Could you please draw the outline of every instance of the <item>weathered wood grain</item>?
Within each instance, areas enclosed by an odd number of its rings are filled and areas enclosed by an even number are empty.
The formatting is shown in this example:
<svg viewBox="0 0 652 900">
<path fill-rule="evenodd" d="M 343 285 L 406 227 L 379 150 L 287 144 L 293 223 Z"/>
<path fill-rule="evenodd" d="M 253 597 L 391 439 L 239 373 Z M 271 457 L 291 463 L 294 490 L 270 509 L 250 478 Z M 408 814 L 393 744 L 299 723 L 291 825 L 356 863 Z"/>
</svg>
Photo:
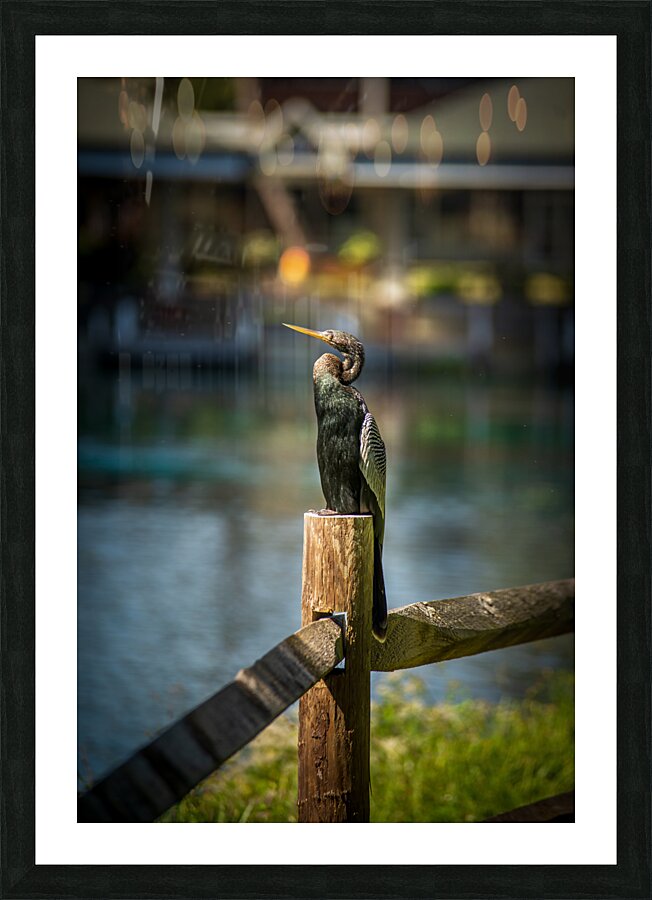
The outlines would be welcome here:
<svg viewBox="0 0 652 900">
<path fill-rule="evenodd" d="M 571 579 L 480 593 L 459 598 L 415 604 L 389 611 L 387 638 L 384 643 L 373 641 L 371 651 L 371 670 L 376 671 L 394 671 L 471 655 L 570 632 L 574 629 L 574 579 Z"/>
<path fill-rule="evenodd" d="M 308 625 L 284 640 L 251 667 L 240 671 L 232 682 L 171 727 L 102 780 L 78 800 L 78 822 L 142 822 L 154 820 L 247 743 L 343 659 L 343 644 L 340 626 L 331 619 L 322 619 Z"/>
<path fill-rule="evenodd" d="M 306 512 L 304 519 L 304 545 L 302 601 L 302 622 L 306 624 L 321 615 L 333 612 L 347 612 L 347 625 L 345 639 L 345 670 L 332 672 L 301 699 L 299 710 L 298 817 L 300 822 L 364 822 L 369 820 L 370 686 L 370 647 L 373 640 L 371 621 L 373 577 L 373 522 L 371 516 L 322 516 Z"/>
</svg>

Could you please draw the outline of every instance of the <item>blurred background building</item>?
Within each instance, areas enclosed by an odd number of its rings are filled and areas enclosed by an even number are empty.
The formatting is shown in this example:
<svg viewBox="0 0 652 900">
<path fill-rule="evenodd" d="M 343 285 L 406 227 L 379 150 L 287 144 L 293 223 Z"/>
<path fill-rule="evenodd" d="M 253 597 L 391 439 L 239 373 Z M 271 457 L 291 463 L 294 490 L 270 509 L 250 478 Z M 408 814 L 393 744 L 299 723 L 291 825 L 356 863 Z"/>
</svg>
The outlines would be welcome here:
<svg viewBox="0 0 652 900">
<path fill-rule="evenodd" d="M 315 324 L 347 324 L 385 347 L 401 362 L 423 356 L 440 360 L 482 359 L 503 370 L 530 368 L 556 372 L 573 363 L 573 83 L 571 78 L 481 82 L 468 79 L 351 79 L 324 83 L 318 79 L 79 80 L 80 270 L 80 337 L 93 355 L 128 352 L 147 365 L 176 369 L 198 361 L 249 364 L 258 362 L 278 333 L 279 300 L 295 300 L 299 314 L 318 304 Z"/>
<path fill-rule="evenodd" d="M 352 331 L 364 341 L 369 359 L 360 385 L 382 428 L 389 455 L 386 574 L 390 606 L 573 575 L 574 154 L 574 85 L 572 79 L 137 79 L 115 78 L 78 80 L 79 344 L 79 768 L 96 776 L 298 626 L 302 511 L 322 504 L 316 464 L 310 372 L 320 348 L 280 327 L 282 322 Z M 571 637 L 424 670 L 433 701 L 442 696 L 449 677 L 479 697 L 522 693 L 542 667 L 573 665 Z"/>
</svg>

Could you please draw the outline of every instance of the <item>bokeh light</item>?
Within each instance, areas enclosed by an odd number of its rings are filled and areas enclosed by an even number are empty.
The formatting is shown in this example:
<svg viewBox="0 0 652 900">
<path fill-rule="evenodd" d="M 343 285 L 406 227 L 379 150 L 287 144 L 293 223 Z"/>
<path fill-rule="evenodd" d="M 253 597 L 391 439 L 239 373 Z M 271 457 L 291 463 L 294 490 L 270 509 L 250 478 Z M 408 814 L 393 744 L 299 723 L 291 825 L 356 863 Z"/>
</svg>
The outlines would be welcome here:
<svg viewBox="0 0 652 900">
<path fill-rule="evenodd" d="M 266 117 L 272 117 L 280 115 L 282 116 L 282 111 L 279 102 L 275 98 L 271 98 L 266 101 L 264 108 L 264 112 Z"/>
<path fill-rule="evenodd" d="M 337 131 L 333 129 L 325 129 L 322 134 L 318 149 L 316 164 L 317 175 L 321 178 L 344 178 L 350 165 L 350 159 L 347 151 Z"/>
<path fill-rule="evenodd" d="M 129 102 L 129 98 L 126 90 L 122 90 L 119 95 L 118 106 L 119 119 L 125 128 L 129 126 L 128 110 Z"/>
<path fill-rule="evenodd" d="M 195 100 L 194 95 L 194 89 L 191 81 L 187 78 L 182 78 L 179 85 L 177 93 L 177 104 L 180 117 L 185 120 L 189 120 L 193 113 Z"/>
<path fill-rule="evenodd" d="M 329 214 L 334 216 L 342 214 L 348 207 L 353 191 L 353 182 L 337 178 L 326 179 L 320 178 L 318 184 L 319 197 L 323 207 Z"/>
<path fill-rule="evenodd" d="M 512 85 L 508 93 L 507 104 L 508 114 L 510 119 L 515 123 L 516 117 L 516 109 L 520 96 L 519 90 L 516 85 Z"/>
<path fill-rule="evenodd" d="M 286 249 L 282 254 L 279 261 L 278 272 L 281 279 L 284 283 L 290 286 L 297 286 L 304 282 L 310 271 L 310 256 L 304 248 L 295 246 Z"/>
<path fill-rule="evenodd" d="M 352 156 L 356 156 L 360 149 L 360 129 L 355 123 L 351 122 L 345 124 L 343 130 L 343 138 Z"/>
<path fill-rule="evenodd" d="M 172 142 L 175 155 L 180 159 L 184 159 L 186 155 L 186 142 L 185 127 L 183 119 L 181 117 L 177 117 L 174 124 L 172 132 Z"/>
<path fill-rule="evenodd" d="M 403 281 L 395 275 L 391 275 L 381 279 L 376 283 L 375 290 L 375 297 L 380 306 L 387 309 L 400 307 L 408 297 L 408 291 Z"/>
<path fill-rule="evenodd" d="M 428 115 L 423 118 L 420 130 L 420 141 L 423 152 L 427 155 L 430 144 L 432 140 L 432 135 L 437 132 L 436 124 L 432 115 Z"/>
<path fill-rule="evenodd" d="M 491 98 L 489 94 L 485 93 L 481 99 L 479 107 L 479 114 L 480 124 L 483 131 L 488 131 L 492 124 L 493 110 L 493 106 Z"/>
<path fill-rule="evenodd" d="M 422 151 L 427 161 L 436 166 L 440 164 L 443 154 L 443 140 L 432 115 L 427 115 L 422 122 L 420 132 L 420 140 Z"/>
<path fill-rule="evenodd" d="M 249 105 L 248 114 L 251 119 L 255 121 L 262 121 L 264 118 L 264 111 L 262 105 L 258 99 L 253 99 Z"/>
<path fill-rule="evenodd" d="M 378 237 L 374 232 L 367 230 L 355 232 L 343 243 L 338 252 L 338 257 L 346 264 L 352 266 L 362 266 L 367 264 L 378 258 L 382 252 L 382 246 Z"/>
<path fill-rule="evenodd" d="M 130 143 L 130 154 L 133 165 L 137 168 L 141 167 L 143 163 L 145 155 L 145 144 L 144 137 L 141 131 L 134 129 L 131 134 Z"/>
<path fill-rule="evenodd" d="M 480 133 L 480 134 L 477 140 L 476 147 L 476 154 L 478 162 L 481 166 L 485 166 L 489 162 L 491 151 L 491 141 L 488 132 L 484 131 Z"/>
<path fill-rule="evenodd" d="M 391 167 L 392 152 L 389 144 L 386 140 L 381 140 L 376 147 L 374 155 L 374 169 L 377 176 L 383 178 L 389 174 Z"/>
<path fill-rule="evenodd" d="M 525 129 L 527 120 L 527 105 L 524 98 L 520 97 L 516 105 L 515 118 L 515 122 L 518 130 L 521 132 Z"/>
<path fill-rule="evenodd" d="M 141 131 L 145 130 L 147 122 L 147 117 L 145 107 L 133 100 L 129 102 L 128 111 L 128 122 L 131 128 L 137 129 Z"/>
</svg>

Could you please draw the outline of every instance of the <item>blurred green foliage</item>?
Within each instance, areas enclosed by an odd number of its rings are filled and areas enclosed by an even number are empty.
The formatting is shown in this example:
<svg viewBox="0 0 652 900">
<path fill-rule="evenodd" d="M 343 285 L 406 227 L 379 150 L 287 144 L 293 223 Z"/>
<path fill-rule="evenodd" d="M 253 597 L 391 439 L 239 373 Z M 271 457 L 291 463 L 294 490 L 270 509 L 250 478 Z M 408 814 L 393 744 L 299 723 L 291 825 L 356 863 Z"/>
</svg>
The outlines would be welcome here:
<svg viewBox="0 0 652 900">
<path fill-rule="evenodd" d="M 571 673 L 548 673 L 522 700 L 491 704 L 470 698 L 457 703 L 453 692 L 446 703 L 430 707 L 424 700 L 424 683 L 416 676 L 388 675 L 379 691 L 380 700 L 372 705 L 371 751 L 371 820 L 378 822 L 452 822 L 477 821 L 573 788 L 574 780 L 574 682 Z M 297 781 L 297 716 L 285 715 L 270 726 L 259 737 L 160 819 L 165 822 L 296 822 Z"/>
<path fill-rule="evenodd" d="M 360 266 L 368 264 L 380 256 L 383 248 L 379 238 L 374 232 L 368 230 L 364 230 L 352 234 L 344 243 L 338 252 L 338 255 L 341 261 L 350 266 Z"/>
</svg>

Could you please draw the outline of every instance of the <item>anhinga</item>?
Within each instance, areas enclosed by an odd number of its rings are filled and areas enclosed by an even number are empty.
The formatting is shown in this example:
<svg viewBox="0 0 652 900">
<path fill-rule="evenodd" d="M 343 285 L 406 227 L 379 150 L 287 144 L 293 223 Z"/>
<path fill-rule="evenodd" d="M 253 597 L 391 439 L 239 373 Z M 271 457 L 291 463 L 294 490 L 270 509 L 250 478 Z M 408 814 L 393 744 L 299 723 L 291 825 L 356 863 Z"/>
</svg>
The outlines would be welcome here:
<svg viewBox="0 0 652 900">
<path fill-rule="evenodd" d="M 322 488 L 328 508 L 322 512 L 345 514 L 372 513 L 374 533 L 374 566 L 372 628 L 377 638 L 384 640 L 387 624 L 387 609 L 382 564 L 382 552 L 384 532 L 386 464 L 385 447 L 376 422 L 359 391 L 351 386 L 362 370 L 365 358 L 363 344 L 351 334 L 334 330 L 316 331 L 292 325 L 285 325 L 293 330 L 320 339 L 342 354 L 342 359 L 330 353 L 323 354 L 315 363 L 313 368 L 314 398 L 318 424 L 317 455 Z"/>
</svg>

